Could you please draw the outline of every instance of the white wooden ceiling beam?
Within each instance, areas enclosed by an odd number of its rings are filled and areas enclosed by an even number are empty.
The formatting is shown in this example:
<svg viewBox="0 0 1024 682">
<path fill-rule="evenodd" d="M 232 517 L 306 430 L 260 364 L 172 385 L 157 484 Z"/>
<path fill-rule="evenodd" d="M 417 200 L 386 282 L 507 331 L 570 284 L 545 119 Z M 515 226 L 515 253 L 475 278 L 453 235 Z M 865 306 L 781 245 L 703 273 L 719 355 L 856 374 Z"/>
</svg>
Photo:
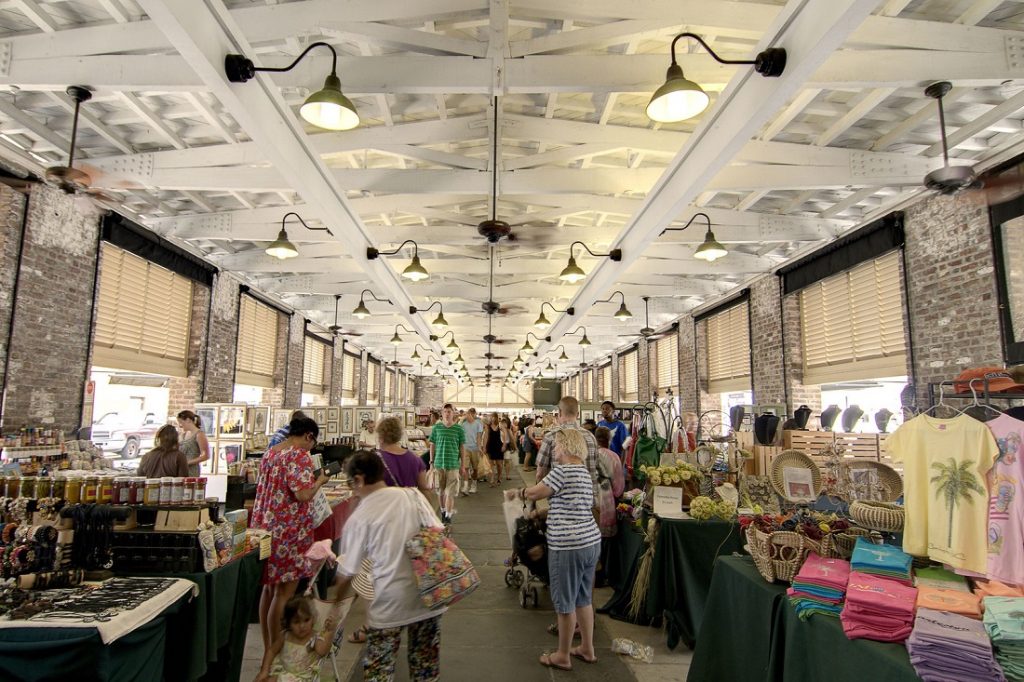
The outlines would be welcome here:
<svg viewBox="0 0 1024 682">
<path fill-rule="evenodd" d="M 101 7 L 113 18 L 116 23 L 123 24 L 128 23 L 132 18 L 128 11 L 124 8 L 119 0 L 97 0 Z"/>
<path fill-rule="evenodd" d="M 913 102 L 914 111 L 885 134 L 878 138 L 871 146 L 872 151 L 884 151 L 894 144 L 904 141 L 909 133 L 929 120 L 937 116 L 937 107 L 933 99 L 926 99 Z M 945 107 L 967 94 L 968 89 L 964 88 L 954 87 L 943 98 Z"/>
<path fill-rule="evenodd" d="M 432 55 L 459 55 L 481 58 L 485 56 L 487 47 L 486 43 L 478 41 L 452 37 L 417 29 L 411 29 L 375 22 L 336 21 L 327 20 L 319 22 L 319 27 L 328 34 L 356 41 L 372 40 L 376 44 L 404 50 Z"/>
<path fill-rule="evenodd" d="M 60 25 L 44 10 L 36 0 L 14 0 L 16 7 L 45 33 L 54 33 L 60 30 Z"/>
<path fill-rule="evenodd" d="M 766 79 L 751 71 L 740 71 L 699 123 L 695 131 L 616 240 L 614 245 L 623 247 L 622 262 L 601 259 L 583 282 L 573 302 L 579 309 L 587 309 L 629 269 L 670 221 L 712 184 L 713 180 L 766 121 L 801 89 L 817 67 L 851 35 L 877 5 L 876 0 L 835 0 L 829 3 L 791 2 L 784 7 L 775 23 L 762 37 L 757 50 L 772 45 L 786 46 L 789 58 L 786 70 L 779 78 Z M 573 320 L 563 315 L 553 324 L 550 333 L 556 340 L 569 330 Z M 542 342 L 538 350 L 545 351 L 550 345 Z M 683 262 L 676 262 L 672 268 L 683 266 Z"/>
<path fill-rule="evenodd" d="M 129 92 L 121 92 L 117 94 L 125 105 L 135 113 L 162 137 L 176 149 L 185 149 L 187 145 L 176 131 L 161 118 L 154 113 L 136 94 Z"/>
<path fill-rule="evenodd" d="M 45 145 L 49 145 L 65 157 L 70 146 L 69 140 L 49 127 L 39 122 L 31 115 L 18 108 L 9 97 L 0 97 L 0 114 L 13 121 L 32 135 L 42 141 Z"/>
<path fill-rule="evenodd" d="M 862 188 L 852 192 L 841 200 L 837 202 L 820 214 L 825 218 L 832 218 L 836 217 L 845 211 L 877 193 L 878 187 L 869 187 L 867 188 Z"/>
<path fill-rule="evenodd" d="M 969 25 L 974 25 L 980 22 L 1000 5 L 1003 4 L 1003 0 L 975 0 L 954 22 L 958 24 Z"/>
<path fill-rule="evenodd" d="M 348 204 L 346 197 L 307 140 L 302 125 L 271 82 L 262 75 L 242 86 L 229 83 L 223 71 L 223 55 L 230 52 L 252 54 L 253 50 L 221 0 L 177 0 L 173 4 L 156 0 L 138 0 L 142 7 L 224 107 L 261 148 L 277 170 L 292 181 L 286 190 L 296 189 L 324 220 L 330 222 L 334 235 L 345 252 L 356 259 L 355 269 L 360 270 L 375 282 L 375 287 L 403 309 L 408 309 L 409 299 L 397 274 L 380 260 L 368 261 L 365 254 L 366 247 L 373 245 L 368 230 Z M 427 341 L 429 327 L 419 319 L 406 318 L 411 326 Z"/>
<path fill-rule="evenodd" d="M 617 21 L 569 31 L 561 31 L 538 37 L 510 42 L 510 50 L 513 58 L 539 54 L 554 53 L 586 47 L 624 43 L 639 38 L 655 38 L 667 29 L 680 26 L 678 19 L 681 14 L 677 13 L 653 20 L 637 20 Z"/>
<path fill-rule="evenodd" d="M 964 125 L 952 131 L 948 131 L 947 142 L 949 149 L 953 149 L 966 140 L 983 131 L 993 124 L 1017 112 L 1024 107 L 1024 91 L 1022 91 Z M 942 152 L 942 146 L 940 141 L 924 150 L 924 156 L 939 156 Z M 931 103 L 933 107 L 937 113 L 937 106 Z"/>
<path fill-rule="evenodd" d="M 843 115 L 839 117 L 820 135 L 814 141 L 815 145 L 826 146 L 836 139 L 894 92 L 896 88 L 876 88 L 859 95 L 848 111 Z"/>
<path fill-rule="evenodd" d="M 82 107 L 79 112 L 80 118 L 83 121 L 99 135 L 126 154 L 133 154 L 134 150 L 125 140 L 106 125 L 86 107 Z M 49 96 L 69 113 L 73 113 L 75 107 L 74 103 L 67 95 L 50 92 Z"/>
</svg>

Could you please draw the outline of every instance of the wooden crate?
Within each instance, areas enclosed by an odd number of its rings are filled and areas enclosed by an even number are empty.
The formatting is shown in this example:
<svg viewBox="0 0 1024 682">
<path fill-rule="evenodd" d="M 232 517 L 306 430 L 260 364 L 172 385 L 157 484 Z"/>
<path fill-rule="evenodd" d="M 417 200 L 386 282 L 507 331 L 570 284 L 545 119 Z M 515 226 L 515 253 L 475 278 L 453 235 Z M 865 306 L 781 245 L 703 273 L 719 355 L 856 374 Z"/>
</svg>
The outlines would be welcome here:
<svg viewBox="0 0 1024 682">
<path fill-rule="evenodd" d="M 870 459 L 878 462 L 880 456 L 878 434 L 844 434 L 835 434 L 836 446 L 841 448 L 845 457 L 850 457 L 860 459 Z"/>
<path fill-rule="evenodd" d="M 785 449 L 795 449 L 810 454 L 814 454 L 822 450 L 830 448 L 835 444 L 835 435 L 833 432 L 788 430 L 783 433 L 783 441 Z"/>
<path fill-rule="evenodd" d="M 755 473 L 758 475 L 769 475 L 772 460 L 784 451 L 787 448 L 774 446 L 754 446 L 753 450 L 755 465 Z"/>
<path fill-rule="evenodd" d="M 744 450 L 752 452 L 755 445 L 753 431 L 737 431 L 732 433 L 735 436 L 738 447 Z"/>
</svg>

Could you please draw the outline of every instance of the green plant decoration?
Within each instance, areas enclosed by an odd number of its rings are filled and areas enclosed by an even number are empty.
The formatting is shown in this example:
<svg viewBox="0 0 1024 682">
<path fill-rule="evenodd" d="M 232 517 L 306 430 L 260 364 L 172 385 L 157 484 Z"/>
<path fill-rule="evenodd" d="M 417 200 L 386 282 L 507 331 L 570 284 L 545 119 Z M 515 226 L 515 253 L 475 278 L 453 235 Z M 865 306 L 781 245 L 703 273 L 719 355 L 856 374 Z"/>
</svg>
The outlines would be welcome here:
<svg viewBox="0 0 1024 682">
<path fill-rule="evenodd" d="M 955 509 L 962 499 L 973 505 L 972 493 L 976 493 L 984 497 L 986 493 L 985 488 L 979 484 L 978 479 L 970 469 L 973 463 L 965 461 L 958 463 L 952 458 L 948 458 L 948 464 L 937 462 L 931 464 L 931 468 L 936 469 L 939 473 L 930 479 L 931 483 L 936 484 L 936 497 L 944 500 L 949 515 L 947 547 L 952 547 L 953 515 Z"/>
</svg>

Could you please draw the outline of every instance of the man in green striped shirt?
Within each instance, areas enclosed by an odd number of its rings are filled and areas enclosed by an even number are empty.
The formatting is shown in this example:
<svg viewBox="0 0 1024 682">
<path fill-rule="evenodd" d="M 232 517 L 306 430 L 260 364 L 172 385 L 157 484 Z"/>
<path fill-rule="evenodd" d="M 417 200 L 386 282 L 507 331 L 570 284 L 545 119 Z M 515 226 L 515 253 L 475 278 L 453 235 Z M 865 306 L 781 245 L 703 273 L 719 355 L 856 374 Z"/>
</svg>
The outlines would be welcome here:
<svg viewBox="0 0 1024 682">
<path fill-rule="evenodd" d="M 442 420 L 433 426 L 430 437 L 430 465 L 437 470 L 439 494 L 441 509 L 441 518 L 444 523 L 450 523 L 455 512 L 454 501 L 458 494 L 460 473 L 466 475 L 462 465 L 465 455 L 465 433 L 461 426 L 455 422 L 455 412 L 452 404 L 445 404 L 442 413 Z"/>
</svg>

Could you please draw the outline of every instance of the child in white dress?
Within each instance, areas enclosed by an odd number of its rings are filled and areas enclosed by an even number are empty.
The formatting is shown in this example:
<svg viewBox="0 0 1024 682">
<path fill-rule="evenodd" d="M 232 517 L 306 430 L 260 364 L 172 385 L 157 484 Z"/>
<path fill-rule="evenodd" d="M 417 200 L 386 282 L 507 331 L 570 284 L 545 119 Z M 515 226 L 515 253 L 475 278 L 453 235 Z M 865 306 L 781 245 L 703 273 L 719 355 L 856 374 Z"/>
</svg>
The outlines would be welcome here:
<svg viewBox="0 0 1024 682">
<path fill-rule="evenodd" d="M 284 636 L 276 639 L 269 650 L 265 651 L 262 668 L 255 682 L 313 682 L 319 678 L 319 660 L 329 653 L 335 625 L 333 618 L 327 618 L 320 633 L 314 635 L 314 609 L 309 597 L 297 596 L 289 600 L 284 607 L 282 622 L 285 631 Z"/>
</svg>

